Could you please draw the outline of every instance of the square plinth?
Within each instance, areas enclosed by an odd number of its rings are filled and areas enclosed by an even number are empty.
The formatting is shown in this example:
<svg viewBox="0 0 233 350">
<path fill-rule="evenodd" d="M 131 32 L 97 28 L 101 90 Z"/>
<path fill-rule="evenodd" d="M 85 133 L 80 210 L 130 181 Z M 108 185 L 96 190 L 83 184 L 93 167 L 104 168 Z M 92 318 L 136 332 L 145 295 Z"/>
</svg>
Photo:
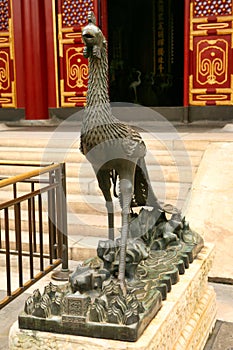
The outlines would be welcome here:
<svg viewBox="0 0 233 350">
<path fill-rule="evenodd" d="M 216 298 L 213 288 L 208 285 L 207 276 L 212 264 L 214 254 L 212 245 L 206 245 L 201 251 L 184 275 L 180 276 L 180 282 L 173 286 L 171 293 L 169 293 L 160 310 L 152 320 L 139 339 L 134 343 L 104 339 L 44 332 L 40 331 L 19 329 L 17 321 L 11 328 L 9 339 L 9 349 L 25 349 L 25 344 L 33 348 L 48 349 L 48 347 L 54 348 L 71 349 L 79 349 L 86 350 L 94 348 L 97 350 L 110 349 L 159 350 L 202 350 L 214 326 L 216 318 Z"/>
</svg>

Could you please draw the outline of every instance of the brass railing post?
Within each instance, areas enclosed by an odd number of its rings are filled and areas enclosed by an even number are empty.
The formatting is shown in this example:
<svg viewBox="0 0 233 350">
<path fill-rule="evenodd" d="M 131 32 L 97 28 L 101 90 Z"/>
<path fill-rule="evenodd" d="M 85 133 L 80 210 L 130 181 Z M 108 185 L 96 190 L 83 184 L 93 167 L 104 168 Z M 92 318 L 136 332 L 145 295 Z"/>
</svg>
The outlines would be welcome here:
<svg viewBox="0 0 233 350">
<path fill-rule="evenodd" d="M 52 274 L 52 278 L 56 280 L 64 281 L 69 279 L 69 275 L 71 271 L 69 271 L 68 264 L 68 250 L 67 227 L 67 215 L 66 182 L 65 163 L 61 163 L 59 168 L 56 172 L 56 178 L 58 185 L 56 193 L 57 205 L 57 219 L 58 241 L 58 247 L 59 255 L 62 259 L 62 266 L 61 270 L 57 270 Z"/>
</svg>

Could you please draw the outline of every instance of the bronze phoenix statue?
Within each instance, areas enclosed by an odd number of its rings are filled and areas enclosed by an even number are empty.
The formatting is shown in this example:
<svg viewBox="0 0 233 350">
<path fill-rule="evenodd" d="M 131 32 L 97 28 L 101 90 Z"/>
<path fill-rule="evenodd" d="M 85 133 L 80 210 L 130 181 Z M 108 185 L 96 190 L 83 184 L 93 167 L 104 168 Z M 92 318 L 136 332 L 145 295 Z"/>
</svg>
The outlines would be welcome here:
<svg viewBox="0 0 233 350">
<path fill-rule="evenodd" d="M 87 260 L 77 267 L 69 279 L 70 283 L 59 287 L 52 284 L 46 286 L 42 295 L 37 289 L 26 301 L 24 311 L 19 317 L 20 328 L 126 341 L 136 341 L 160 309 L 173 285 L 179 281 L 179 275 L 184 273 L 204 245 L 202 237 L 192 231 L 180 212 L 171 206 L 161 206 L 153 192 L 145 165 L 146 147 L 139 133 L 131 127 L 114 117 L 110 106 L 108 92 L 108 74 L 107 43 L 100 29 L 96 26 L 94 15 L 90 12 L 88 25 L 82 31 L 83 40 L 85 44 L 84 53 L 89 60 L 89 76 L 87 100 L 81 132 L 81 150 L 92 165 L 105 199 L 108 212 L 109 240 L 99 242 L 97 256 Z M 114 240 L 114 216 L 111 186 L 113 181 L 114 195 L 117 178 L 120 186 L 119 197 L 122 211 L 121 238 Z M 130 215 L 134 206 L 149 206 L 153 208 L 141 208 L 137 217 Z M 164 212 L 172 214 L 169 221 Z"/>
<path fill-rule="evenodd" d="M 80 150 L 84 154 L 91 164 L 96 174 L 99 186 L 105 198 L 108 215 L 109 239 L 114 240 L 114 214 L 111 190 L 112 182 L 115 183 L 117 177 L 119 180 L 119 196 L 122 212 L 121 235 L 118 279 L 124 293 L 126 292 L 125 277 L 125 263 L 130 213 L 132 207 L 139 206 L 150 206 L 157 209 L 160 214 L 163 210 L 153 192 L 150 182 L 145 162 L 146 147 L 138 131 L 113 116 L 109 100 L 108 85 L 108 67 L 107 44 L 106 40 L 102 32 L 96 25 L 96 21 L 92 11 L 88 16 L 88 24 L 82 29 L 82 36 L 84 44 L 84 56 L 88 58 L 89 66 L 89 73 L 87 99 L 81 131 L 81 141 Z"/>
</svg>

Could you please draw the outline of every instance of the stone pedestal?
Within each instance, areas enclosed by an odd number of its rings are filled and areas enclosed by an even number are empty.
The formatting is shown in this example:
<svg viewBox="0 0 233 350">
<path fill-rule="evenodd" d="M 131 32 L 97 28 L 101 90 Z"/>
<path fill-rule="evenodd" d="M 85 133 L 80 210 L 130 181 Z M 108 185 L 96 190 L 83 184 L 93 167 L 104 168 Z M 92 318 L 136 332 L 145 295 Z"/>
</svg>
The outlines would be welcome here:
<svg viewBox="0 0 233 350">
<path fill-rule="evenodd" d="M 180 282 L 173 286 L 171 293 L 168 293 L 167 300 L 163 302 L 163 305 L 161 309 L 146 329 L 138 341 L 133 343 L 120 341 L 75 336 L 28 330 L 22 330 L 18 328 L 18 321 L 12 326 L 9 337 L 9 349 L 26 349 L 24 348 L 40 349 L 87 350 L 95 348 L 97 350 L 117 349 L 122 350 L 130 349 L 135 350 L 202 350 L 214 326 L 216 318 L 216 299 L 214 289 L 208 285 L 207 276 L 213 261 L 213 245 L 206 245 L 201 251 L 184 275 L 180 276 Z"/>
</svg>

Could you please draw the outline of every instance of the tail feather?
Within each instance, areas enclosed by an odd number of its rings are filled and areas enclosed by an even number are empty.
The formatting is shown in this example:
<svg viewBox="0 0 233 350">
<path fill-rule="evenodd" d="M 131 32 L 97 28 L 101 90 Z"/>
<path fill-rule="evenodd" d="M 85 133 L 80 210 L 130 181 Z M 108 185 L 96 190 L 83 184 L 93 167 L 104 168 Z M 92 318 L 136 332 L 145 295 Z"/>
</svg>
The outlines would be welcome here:
<svg viewBox="0 0 233 350">
<path fill-rule="evenodd" d="M 135 171 L 134 184 L 134 191 L 131 203 L 131 208 L 136 207 L 145 206 L 149 206 L 163 211 L 163 210 L 156 197 L 152 188 L 144 157 L 138 160 Z M 111 177 L 113 185 L 113 192 L 115 197 L 119 198 L 122 207 L 122 202 L 121 193 L 117 194 L 116 188 L 118 176 L 117 172 L 114 169 L 111 173 Z"/>
<path fill-rule="evenodd" d="M 151 206 L 155 208 L 162 209 L 158 201 L 157 197 L 156 197 L 152 188 L 144 157 L 139 159 L 137 164 L 136 167 L 134 183 L 134 191 L 133 198 L 131 203 L 131 207 L 142 206 Z"/>
</svg>

